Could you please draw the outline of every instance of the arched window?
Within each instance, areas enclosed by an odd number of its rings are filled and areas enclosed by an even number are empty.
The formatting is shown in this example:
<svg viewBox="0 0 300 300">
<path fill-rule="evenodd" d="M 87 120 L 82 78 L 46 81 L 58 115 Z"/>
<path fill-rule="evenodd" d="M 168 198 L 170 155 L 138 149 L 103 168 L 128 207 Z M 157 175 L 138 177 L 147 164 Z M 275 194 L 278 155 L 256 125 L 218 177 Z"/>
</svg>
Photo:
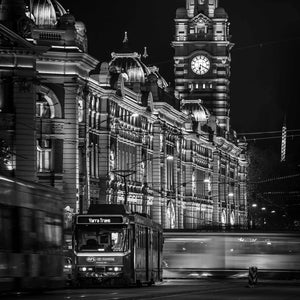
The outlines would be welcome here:
<svg viewBox="0 0 300 300">
<path fill-rule="evenodd" d="M 50 104 L 44 96 L 43 94 L 39 93 L 38 92 L 38 97 L 36 101 L 36 116 L 42 118 L 47 118 L 45 119 L 51 118 L 51 113 Z"/>
<path fill-rule="evenodd" d="M 36 115 L 37 117 L 46 119 L 48 118 L 52 119 L 57 118 L 62 118 L 62 111 L 60 103 L 55 93 L 47 87 L 45 86 L 40 86 L 40 87 L 37 94 L 36 101 Z"/>
</svg>

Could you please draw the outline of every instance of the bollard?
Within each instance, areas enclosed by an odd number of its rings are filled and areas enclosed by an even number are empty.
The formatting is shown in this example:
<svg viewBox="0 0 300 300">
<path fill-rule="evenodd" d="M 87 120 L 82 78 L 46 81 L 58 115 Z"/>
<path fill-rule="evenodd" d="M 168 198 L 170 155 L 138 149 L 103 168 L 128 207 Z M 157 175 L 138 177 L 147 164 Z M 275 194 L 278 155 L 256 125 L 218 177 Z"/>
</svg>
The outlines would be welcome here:
<svg viewBox="0 0 300 300">
<path fill-rule="evenodd" d="M 254 287 L 254 286 L 257 282 L 257 274 L 258 270 L 257 267 L 253 266 L 251 267 L 249 267 L 248 284 L 249 287 Z"/>
</svg>

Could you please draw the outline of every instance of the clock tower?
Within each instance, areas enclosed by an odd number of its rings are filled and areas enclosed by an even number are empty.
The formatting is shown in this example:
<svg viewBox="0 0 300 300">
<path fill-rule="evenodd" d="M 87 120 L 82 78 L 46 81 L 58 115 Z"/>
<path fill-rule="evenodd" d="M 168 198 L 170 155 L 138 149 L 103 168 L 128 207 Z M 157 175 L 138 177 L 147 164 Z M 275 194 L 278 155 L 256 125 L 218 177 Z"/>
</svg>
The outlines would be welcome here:
<svg viewBox="0 0 300 300">
<path fill-rule="evenodd" d="M 185 103 L 190 100 L 194 101 L 200 99 L 202 103 L 216 118 L 220 127 L 229 130 L 229 93 L 230 63 L 231 59 L 230 55 L 230 51 L 233 45 L 230 41 L 228 16 L 224 9 L 218 5 L 219 0 L 186 0 L 186 8 L 177 8 L 175 22 L 175 40 L 171 43 L 175 51 L 174 57 L 175 67 L 175 88 L 181 99 L 185 99 Z"/>
</svg>

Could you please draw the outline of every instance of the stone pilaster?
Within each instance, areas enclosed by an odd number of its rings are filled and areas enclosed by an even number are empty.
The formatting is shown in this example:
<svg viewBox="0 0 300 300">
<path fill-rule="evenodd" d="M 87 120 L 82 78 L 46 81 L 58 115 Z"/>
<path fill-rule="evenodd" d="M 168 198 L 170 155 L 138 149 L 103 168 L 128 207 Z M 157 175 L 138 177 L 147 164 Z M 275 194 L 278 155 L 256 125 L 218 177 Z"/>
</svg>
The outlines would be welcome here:
<svg viewBox="0 0 300 300">
<path fill-rule="evenodd" d="M 239 209 L 240 221 L 240 225 L 245 226 L 247 225 L 247 217 L 248 213 L 247 200 L 246 186 L 246 182 L 242 181 L 240 184 L 239 191 L 239 199 L 238 197 L 239 204 L 239 208 L 243 208 L 241 209 L 243 210 Z"/>
<path fill-rule="evenodd" d="M 162 219 L 161 223 L 163 227 L 163 228 L 167 228 L 167 217 L 167 166 L 167 161 L 166 140 L 166 126 L 164 123 L 162 126 L 162 130 L 161 135 L 162 133 L 161 140 L 161 156 L 162 154 L 161 161 L 161 187 L 162 191 L 161 198 L 161 209 L 162 209 L 161 213 Z"/>
<path fill-rule="evenodd" d="M 174 160 L 173 164 L 174 170 L 173 168 L 174 175 L 174 179 L 175 197 L 175 201 L 174 205 L 175 213 L 175 229 L 180 228 L 179 225 L 179 212 L 180 204 L 181 196 L 180 198 L 181 186 L 181 178 L 180 173 L 181 175 L 180 168 L 180 158 L 177 157 L 180 156 L 181 158 L 181 152 L 180 148 L 175 146 L 174 151 Z M 179 139 L 178 142 L 179 144 Z"/>
<path fill-rule="evenodd" d="M 220 193 L 219 186 L 219 164 L 220 158 L 219 154 L 216 150 L 213 154 L 213 159 L 212 164 L 213 168 L 212 177 L 212 191 L 213 211 L 213 218 L 212 216 L 213 221 L 213 225 L 216 226 L 220 224 L 220 206 L 221 206 L 220 202 L 219 193 Z"/>
<path fill-rule="evenodd" d="M 69 206 L 77 212 L 83 209 L 83 203 L 79 203 L 78 195 L 79 189 L 79 168 L 78 161 L 79 163 L 78 134 L 78 107 L 76 99 L 77 99 L 77 85 L 71 83 L 69 84 L 65 83 L 64 115 L 65 119 L 64 134 L 63 159 L 64 187 L 64 198 L 65 206 Z M 84 189 L 85 195 L 87 191 Z M 85 196 L 83 201 L 87 198 Z"/>
<path fill-rule="evenodd" d="M 37 142 L 35 118 L 36 92 L 36 88 L 33 84 L 30 78 L 15 77 L 14 80 L 13 96 L 14 100 L 16 122 L 15 131 L 15 141 L 16 165 L 15 176 L 21 179 L 31 181 L 37 181 Z"/>
<path fill-rule="evenodd" d="M 109 164 L 110 156 L 109 158 L 110 146 L 110 142 L 109 144 L 110 137 L 109 133 L 107 131 L 103 131 L 99 136 L 99 183 L 100 187 L 99 194 L 99 203 L 103 204 L 108 203 L 108 197 L 107 193 L 109 176 Z"/>
<path fill-rule="evenodd" d="M 234 186 L 234 202 L 235 220 L 235 225 L 240 225 L 240 211 L 239 194 L 238 176 L 238 167 L 236 164 L 235 169 Z"/>
<path fill-rule="evenodd" d="M 162 222 L 162 212 L 161 208 L 162 202 L 162 192 L 161 179 L 162 181 L 161 172 L 161 162 L 160 158 L 161 150 L 161 123 L 159 122 L 155 122 L 153 126 L 153 161 L 152 165 L 153 167 L 153 186 L 154 194 L 153 192 L 154 197 L 153 202 L 151 209 L 151 214 L 154 221 L 159 223 L 163 225 Z"/>
<path fill-rule="evenodd" d="M 143 173 L 145 170 L 145 166 L 147 163 L 147 161 L 142 161 L 142 145 L 141 143 L 137 143 L 135 147 L 135 149 L 136 161 L 132 163 L 134 164 L 128 168 L 136 171 L 136 181 L 142 183 L 144 178 L 143 179 L 144 175 Z M 142 168 L 142 163 L 144 167 L 144 169 L 142 169 Z"/>
</svg>

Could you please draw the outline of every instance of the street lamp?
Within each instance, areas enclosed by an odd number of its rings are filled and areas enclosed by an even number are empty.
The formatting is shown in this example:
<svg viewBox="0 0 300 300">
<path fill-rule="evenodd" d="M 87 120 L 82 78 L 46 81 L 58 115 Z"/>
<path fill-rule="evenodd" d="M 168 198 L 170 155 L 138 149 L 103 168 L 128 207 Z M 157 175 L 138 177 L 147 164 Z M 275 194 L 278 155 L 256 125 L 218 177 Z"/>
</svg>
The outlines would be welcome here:
<svg viewBox="0 0 300 300">
<path fill-rule="evenodd" d="M 257 205 L 256 203 L 252 203 L 252 204 L 249 210 L 249 215 L 250 227 L 251 229 L 255 228 L 256 224 L 255 223 L 255 216 Z M 252 207 L 252 211 L 251 209 Z"/>
</svg>

